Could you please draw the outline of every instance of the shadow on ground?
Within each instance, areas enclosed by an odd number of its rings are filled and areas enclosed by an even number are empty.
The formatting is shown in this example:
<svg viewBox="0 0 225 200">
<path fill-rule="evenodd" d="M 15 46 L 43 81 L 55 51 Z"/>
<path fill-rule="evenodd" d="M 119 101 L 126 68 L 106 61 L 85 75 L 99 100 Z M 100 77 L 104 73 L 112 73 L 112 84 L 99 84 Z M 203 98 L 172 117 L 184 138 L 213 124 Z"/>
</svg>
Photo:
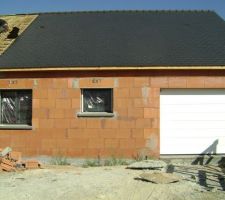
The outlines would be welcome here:
<svg viewBox="0 0 225 200">
<path fill-rule="evenodd" d="M 211 190 L 214 189 L 222 191 L 225 191 L 225 157 L 221 157 L 219 161 L 217 162 L 219 166 L 210 164 L 213 161 L 214 157 L 210 155 L 201 155 L 199 157 L 195 159 L 192 163 L 192 165 L 178 165 L 174 164 L 168 165 L 166 172 L 170 173 L 174 173 L 180 175 L 181 175 L 190 181 L 195 182 L 202 186 L 203 187 L 207 190 Z M 207 160 L 205 157 L 207 156 Z M 200 163 L 198 162 L 201 161 Z"/>
</svg>

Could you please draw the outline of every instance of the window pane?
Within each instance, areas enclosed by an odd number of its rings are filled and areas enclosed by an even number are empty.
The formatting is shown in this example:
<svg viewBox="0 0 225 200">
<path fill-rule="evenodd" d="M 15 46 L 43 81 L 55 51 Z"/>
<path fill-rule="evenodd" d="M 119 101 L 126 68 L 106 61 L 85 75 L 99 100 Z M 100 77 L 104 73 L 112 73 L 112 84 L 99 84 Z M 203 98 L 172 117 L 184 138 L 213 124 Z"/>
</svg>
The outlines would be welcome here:
<svg viewBox="0 0 225 200">
<path fill-rule="evenodd" d="M 15 124 L 16 122 L 16 97 L 15 92 L 13 92 L 9 91 L 11 92 L 2 92 L 1 95 L 1 123 L 6 124 Z"/>
<path fill-rule="evenodd" d="M 16 90 L 13 90 L 9 91 L 0 91 L 1 93 L 1 123 L 4 124 L 27 124 L 31 125 L 32 113 L 32 98 L 31 91 L 25 91 L 21 90 L 14 91 Z"/>
<path fill-rule="evenodd" d="M 83 92 L 83 112 L 112 112 L 112 103 L 111 101 L 112 97 L 111 92 L 112 94 L 111 89 L 84 89 Z"/>
<path fill-rule="evenodd" d="M 32 100 L 31 93 L 26 91 L 21 91 L 23 92 L 19 92 L 17 97 L 18 99 L 18 112 L 17 123 L 22 124 L 31 124 L 32 112 Z"/>
</svg>

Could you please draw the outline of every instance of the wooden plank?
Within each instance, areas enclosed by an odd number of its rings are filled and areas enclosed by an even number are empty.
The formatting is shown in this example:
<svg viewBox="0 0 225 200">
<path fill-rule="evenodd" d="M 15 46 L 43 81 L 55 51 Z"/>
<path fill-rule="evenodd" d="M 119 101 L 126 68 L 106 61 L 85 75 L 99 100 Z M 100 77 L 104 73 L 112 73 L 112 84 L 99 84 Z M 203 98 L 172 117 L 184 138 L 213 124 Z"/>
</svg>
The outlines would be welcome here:
<svg viewBox="0 0 225 200">
<path fill-rule="evenodd" d="M 13 28 L 13 27 L 17 27 L 20 29 L 19 34 L 20 36 L 29 26 L 38 16 L 39 15 L 15 15 L 13 16 L 1 16 L 0 18 L 7 21 L 9 28 L 9 32 L 5 33 L 1 33 L 0 36 L 0 55 L 4 53 L 13 43 L 16 39 L 7 39 L 7 37 L 9 33 Z"/>
</svg>

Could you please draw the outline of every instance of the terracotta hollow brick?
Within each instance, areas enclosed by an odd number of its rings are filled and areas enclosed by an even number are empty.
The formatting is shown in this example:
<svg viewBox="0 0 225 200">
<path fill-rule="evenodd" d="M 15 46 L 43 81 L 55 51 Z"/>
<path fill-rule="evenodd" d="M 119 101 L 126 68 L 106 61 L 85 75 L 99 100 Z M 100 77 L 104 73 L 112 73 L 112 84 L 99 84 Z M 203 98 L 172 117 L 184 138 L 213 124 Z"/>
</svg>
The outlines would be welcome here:
<svg viewBox="0 0 225 200">
<path fill-rule="evenodd" d="M 40 99 L 40 108 L 55 108 L 55 99 Z"/>
<path fill-rule="evenodd" d="M 124 119 L 123 121 L 123 119 L 119 121 L 119 127 L 122 128 L 135 128 L 135 120 L 131 119 L 125 119 L 127 120 Z"/>
<path fill-rule="evenodd" d="M 204 88 L 204 77 L 188 77 L 187 80 L 187 88 Z"/>
<path fill-rule="evenodd" d="M 134 80 L 134 87 L 138 87 L 149 86 L 150 85 L 150 81 L 149 77 L 135 77 Z"/>
<path fill-rule="evenodd" d="M 70 120 L 68 119 L 54 119 L 54 128 L 69 128 L 70 126 Z"/>
<path fill-rule="evenodd" d="M 60 108 L 56 108 L 54 109 L 49 109 L 49 118 L 57 119 L 64 118 L 65 117 L 64 110 L 65 109 Z"/>
<path fill-rule="evenodd" d="M 142 128 L 138 129 L 131 129 L 131 134 L 132 138 L 144 138 L 144 129 Z"/>
<path fill-rule="evenodd" d="M 83 118 L 76 118 L 74 119 L 70 119 L 70 128 L 86 128 L 87 126 L 87 119 Z"/>
<path fill-rule="evenodd" d="M 224 88 L 225 86 L 225 78 L 223 77 L 206 77 L 204 78 L 205 80 L 205 88 Z"/>
<path fill-rule="evenodd" d="M 98 128 L 98 132 L 100 133 L 100 137 L 103 138 L 116 138 L 116 130 L 114 129 L 103 129 L 99 130 Z"/>
<path fill-rule="evenodd" d="M 116 132 L 116 138 L 131 138 L 131 128 L 130 130 L 128 126 L 125 130 L 125 128 L 123 129 L 117 129 Z"/>
<path fill-rule="evenodd" d="M 152 120 L 150 119 L 143 119 L 145 118 L 141 119 L 142 118 L 136 120 L 136 128 L 151 128 L 152 126 Z"/>
<path fill-rule="evenodd" d="M 130 88 L 130 97 L 141 98 L 142 98 L 143 94 L 142 92 L 142 88 L 140 87 L 136 88 Z"/>
<path fill-rule="evenodd" d="M 89 139 L 88 146 L 88 148 L 96 148 L 101 149 L 99 148 L 104 148 L 104 139 L 94 138 L 93 139 Z"/>
<path fill-rule="evenodd" d="M 135 139 L 133 139 L 129 138 L 131 139 L 121 139 L 119 140 L 120 144 L 119 145 L 121 149 L 126 149 L 135 148 Z"/>
<path fill-rule="evenodd" d="M 56 108 L 60 108 L 65 109 L 71 108 L 71 100 L 69 99 L 56 99 L 55 103 L 56 101 Z"/>
<path fill-rule="evenodd" d="M 81 104 L 80 98 L 72 98 L 72 108 L 80 108 L 80 102 Z"/>
<path fill-rule="evenodd" d="M 7 171 L 8 172 L 15 171 L 15 168 L 6 164 L 2 163 L 0 165 L 2 170 Z"/>
<path fill-rule="evenodd" d="M 48 98 L 48 89 L 34 89 L 33 92 L 33 98 L 39 99 Z"/>
<path fill-rule="evenodd" d="M 128 110 L 128 117 L 135 118 L 143 118 L 144 114 L 144 109 L 142 108 L 137 108 L 129 107 Z"/>
<path fill-rule="evenodd" d="M 169 77 L 169 88 L 186 88 L 187 86 L 187 78 L 185 77 Z"/>
<path fill-rule="evenodd" d="M 119 127 L 119 121 L 116 119 L 104 119 L 106 120 L 102 120 L 102 124 L 103 128 L 105 128 L 108 129 L 106 128 L 111 129 L 115 129 Z"/>
<path fill-rule="evenodd" d="M 159 116 L 159 109 L 155 108 L 144 108 L 144 118 L 158 118 Z"/>
<path fill-rule="evenodd" d="M 102 124 L 100 119 L 89 119 L 91 118 L 87 119 L 87 128 L 102 128 Z"/>
<path fill-rule="evenodd" d="M 104 143 L 104 147 L 107 148 L 118 148 L 119 146 L 119 140 L 117 139 L 105 139 Z"/>
<path fill-rule="evenodd" d="M 168 77 L 160 77 L 156 76 L 158 77 L 151 77 L 150 79 L 151 85 L 150 83 L 151 87 L 165 88 L 168 88 L 169 86 L 169 84 Z"/>
<path fill-rule="evenodd" d="M 116 98 L 129 98 L 130 94 L 130 92 L 129 88 L 115 88 L 113 91 L 115 99 Z"/>
<path fill-rule="evenodd" d="M 54 78 L 53 81 L 53 88 L 67 88 L 68 86 L 67 79 L 61 78 Z"/>
</svg>

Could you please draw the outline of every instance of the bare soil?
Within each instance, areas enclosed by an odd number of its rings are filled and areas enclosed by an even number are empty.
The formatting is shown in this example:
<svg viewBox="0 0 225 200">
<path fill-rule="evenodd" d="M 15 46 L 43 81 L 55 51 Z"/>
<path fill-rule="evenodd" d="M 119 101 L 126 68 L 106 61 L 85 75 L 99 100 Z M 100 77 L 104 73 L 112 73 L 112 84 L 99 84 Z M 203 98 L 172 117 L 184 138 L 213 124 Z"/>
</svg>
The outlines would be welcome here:
<svg viewBox="0 0 225 200">
<path fill-rule="evenodd" d="M 0 172 L 0 200 L 67 200 L 75 199 L 78 200 L 99 200 L 103 199 L 108 200 L 187 200 L 217 200 L 225 199 L 225 194 L 221 179 L 223 172 L 216 167 L 204 168 L 181 166 L 178 167 L 180 172 L 173 172 L 180 175 L 184 175 L 185 179 L 175 183 L 165 184 L 155 184 L 150 182 L 146 182 L 136 179 L 142 172 L 150 172 L 147 170 L 133 170 L 127 169 L 123 166 L 113 167 L 94 167 L 86 168 L 70 166 L 45 166 L 44 169 L 28 170 L 14 173 Z M 202 171 L 209 171 L 207 173 L 203 173 L 204 177 L 199 173 L 199 169 L 202 174 Z M 196 180 L 197 176 L 194 175 L 199 175 L 199 180 Z M 202 179 L 204 184 L 201 183 Z"/>
</svg>

